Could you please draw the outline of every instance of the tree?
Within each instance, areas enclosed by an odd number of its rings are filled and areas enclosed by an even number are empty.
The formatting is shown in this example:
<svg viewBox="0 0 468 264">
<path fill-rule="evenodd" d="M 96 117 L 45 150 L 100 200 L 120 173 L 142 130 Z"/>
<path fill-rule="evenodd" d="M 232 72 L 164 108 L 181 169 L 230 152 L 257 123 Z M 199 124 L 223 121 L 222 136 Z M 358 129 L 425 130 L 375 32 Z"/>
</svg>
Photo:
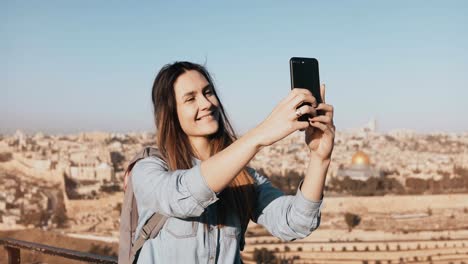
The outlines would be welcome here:
<svg viewBox="0 0 468 264">
<path fill-rule="evenodd" d="M 276 258 L 273 252 L 274 251 L 269 251 L 268 249 L 264 248 L 259 249 L 255 248 L 253 253 L 253 257 L 254 261 L 258 264 L 269 263 L 275 263 Z"/>
<path fill-rule="evenodd" d="M 345 221 L 348 227 L 348 231 L 351 232 L 353 228 L 357 226 L 360 222 L 361 221 L 361 217 L 359 215 L 355 214 L 353 214 L 348 212 L 346 213 L 345 214 Z"/>
<path fill-rule="evenodd" d="M 8 152 L 2 152 L 4 153 L 0 153 L 0 162 L 5 162 L 9 161 L 13 159 L 12 153 Z"/>
<path fill-rule="evenodd" d="M 113 164 L 114 169 L 116 172 L 120 170 L 119 169 L 121 165 L 125 160 L 125 156 L 120 153 L 121 152 L 112 151 L 111 153 L 110 151 L 111 160 L 112 166 Z"/>
</svg>

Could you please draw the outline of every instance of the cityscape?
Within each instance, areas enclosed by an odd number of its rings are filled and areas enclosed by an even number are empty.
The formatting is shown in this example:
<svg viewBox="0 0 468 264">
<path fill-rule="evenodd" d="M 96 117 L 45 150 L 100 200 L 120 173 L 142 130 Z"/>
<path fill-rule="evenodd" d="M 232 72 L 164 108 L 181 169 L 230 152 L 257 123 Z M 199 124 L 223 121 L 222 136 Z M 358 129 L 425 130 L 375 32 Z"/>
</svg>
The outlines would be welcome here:
<svg viewBox="0 0 468 264">
<path fill-rule="evenodd" d="M 279 131 L 294 124 L 278 118 L 299 115 L 298 110 L 286 105 L 295 101 L 302 85 L 294 80 L 291 58 L 308 58 L 318 62 L 318 72 L 313 79 L 321 92 L 313 92 L 314 100 L 333 106 L 332 118 L 320 117 L 314 120 L 335 125 L 333 150 L 324 185 L 319 226 L 306 238 L 283 242 L 254 221 L 249 221 L 243 239 L 234 240 L 245 247 L 233 257 L 248 264 L 468 264 L 468 103 L 468 51 L 468 1 L 247 1 L 141 1 L 137 3 L 126 1 L 8 1 L 0 1 L 2 40 L 0 46 L 0 264 L 118 263 L 119 242 L 121 214 L 124 208 L 125 171 L 135 155 L 145 148 L 158 146 L 155 128 L 164 129 L 166 118 L 157 118 L 170 113 L 188 135 L 208 135 L 201 119 L 210 107 L 220 109 L 239 138 L 266 121 Z M 260 149 L 247 165 L 268 179 L 286 195 L 295 196 L 308 170 L 311 175 L 319 170 L 309 170 L 310 149 L 305 142 L 306 132 L 297 131 L 271 145 Z M 206 244 L 196 243 L 193 250 L 184 247 L 185 239 L 175 248 L 166 243 L 156 245 L 177 251 L 172 257 L 195 255 L 193 262 L 221 263 L 224 257 L 232 257 L 223 250 L 224 237 L 241 235 L 240 228 L 225 228 L 219 219 L 205 222 L 198 218 L 190 220 L 213 224 L 208 230 L 196 228 Z M 192 62 L 202 75 L 179 78 L 190 70 L 170 70 L 177 62 Z M 217 195 L 234 199 L 236 207 L 242 200 L 235 196 L 238 190 L 254 190 L 239 186 Z M 171 219 L 156 239 L 166 242 L 165 235 L 176 237 L 169 232 Z M 202 213 L 208 213 L 228 201 L 221 199 Z M 283 220 L 293 224 L 296 219 L 287 214 Z M 290 226 L 286 233 L 303 233 Z M 215 94 L 217 101 L 201 100 Z M 166 251 L 154 249 L 151 253 L 155 256 Z M 330 141 L 321 141 L 320 146 L 329 146 Z"/>
<path fill-rule="evenodd" d="M 376 119 L 355 130 L 337 132 L 332 160 L 327 177 L 320 228 L 304 239 L 290 242 L 283 242 L 272 236 L 263 228 L 252 222 L 246 232 L 246 246 L 242 254 L 245 263 L 465 263 L 468 258 L 468 139 L 468 133 L 419 133 L 407 130 L 396 130 L 385 133 L 378 132 Z M 125 167 L 132 157 L 145 146 L 155 146 L 154 133 L 122 133 L 88 132 L 64 135 L 30 134 L 19 131 L 13 134 L 0 136 L 0 235 L 43 241 L 44 236 L 54 237 L 49 243 L 77 250 L 116 257 L 117 253 L 119 219 L 123 196 L 123 178 Z M 276 143 L 261 150 L 248 165 L 267 177 L 286 194 L 294 194 L 306 168 L 308 155 L 303 133 L 297 132 Z M 29 253 L 23 258 L 32 262 L 60 263 L 60 260 Z M 6 253 L 0 250 L 0 259 L 4 259 Z"/>
</svg>

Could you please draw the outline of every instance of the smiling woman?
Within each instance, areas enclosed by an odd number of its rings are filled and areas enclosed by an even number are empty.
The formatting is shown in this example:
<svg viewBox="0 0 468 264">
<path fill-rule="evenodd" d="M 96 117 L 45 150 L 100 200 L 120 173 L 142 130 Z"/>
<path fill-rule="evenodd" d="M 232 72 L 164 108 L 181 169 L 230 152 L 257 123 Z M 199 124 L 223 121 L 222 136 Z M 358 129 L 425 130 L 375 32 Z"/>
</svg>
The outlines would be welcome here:
<svg viewBox="0 0 468 264">
<path fill-rule="evenodd" d="M 204 137 L 208 135 L 213 134 L 218 130 L 218 113 L 219 101 L 215 95 L 213 87 L 201 73 L 195 70 L 190 70 L 180 75 L 174 85 L 175 95 L 177 103 L 177 112 L 180 124 L 182 129 L 193 143 L 196 137 Z M 204 153 L 200 155 L 207 157 L 209 153 Z"/>
<path fill-rule="evenodd" d="M 250 219 L 266 227 L 275 236 L 286 241 L 304 238 L 319 226 L 323 187 L 331 156 L 334 135 L 333 108 L 324 103 L 314 108 L 315 99 L 307 89 L 294 89 L 281 101 L 264 122 L 240 138 L 236 136 L 217 94 L 212 80 L 208 72 L 203 66 L 188 62 L 176 62 L 164 66 L 157 75 L 153 86 L 152 95 L 157 138 L 156 143 L 162 157 L 151 156 L 137 161 L 132 169 L 131 178 L 139 215 L 136 234 L 140 233 L 143 226 L 154 213 L 165 215 L 168 219 L 156 237 L 146 240 L 137 258 L 138 263 L 243 263 L 239 252 L 243 249 L 245 232 Z M 306 142 L 311 150 L 309 167 L 304 180 L 297 189 L 297 195 L 284 195 L 279 189 L 272 187 L 270 180 L 246 165 L 261 148 L 272 144 L 301 129 L 306 129 Z M 326 114 L 305 122 L 297 121 L 301 115 L 308 114 L 315 116 L 316 109 L 323 110 Z M 300 106 L 308 101 L 310 105 Z"/>
</svg>

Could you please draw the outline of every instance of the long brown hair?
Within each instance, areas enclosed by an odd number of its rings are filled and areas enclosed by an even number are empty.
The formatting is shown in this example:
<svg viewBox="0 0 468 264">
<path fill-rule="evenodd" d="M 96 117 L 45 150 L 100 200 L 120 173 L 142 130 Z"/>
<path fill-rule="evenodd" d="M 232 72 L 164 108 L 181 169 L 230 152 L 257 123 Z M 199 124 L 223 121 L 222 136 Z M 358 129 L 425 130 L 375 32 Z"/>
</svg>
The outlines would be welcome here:
<svg viewBox="0 0 468 264">
<path fill-rule="evenodd" d="M 175 62 L 175 63 L 164 65 L 157 75 L 153 85 L 152 94 L 152 99 L 154 110 L 154 118 L 157 131 L 156 134 L 157 145 L 167 163 L 170 170 L 193 168 L 192 159 L 195 155 L 188 137 L 181 128 L 177 114 L 176 101 L 174 88 L 174 84 L 179 76 L 185 72 L 191 70 L 195 70 L 204 76 L 212 88 L 212 90 L 219 102 L 219 112 L 220 114 L 218 131 L 214 134 L 209 136 L 211 148 L 210 157 L 223 150 L 235 141 L 237 137 L 227 117 L 223 107 L 216 92 L 212 78 L 206 68 L 201 65 L 189 62 Z M 220 204 L 218 212 L 223 223 L 226 215 L 226 208 L 233 207 L 237 211 L 243 230 L 245 230 L 254 209 L 255 199 L 255 191 L 253 179 L 244 168 L 220 194 Z"/>
</svg>

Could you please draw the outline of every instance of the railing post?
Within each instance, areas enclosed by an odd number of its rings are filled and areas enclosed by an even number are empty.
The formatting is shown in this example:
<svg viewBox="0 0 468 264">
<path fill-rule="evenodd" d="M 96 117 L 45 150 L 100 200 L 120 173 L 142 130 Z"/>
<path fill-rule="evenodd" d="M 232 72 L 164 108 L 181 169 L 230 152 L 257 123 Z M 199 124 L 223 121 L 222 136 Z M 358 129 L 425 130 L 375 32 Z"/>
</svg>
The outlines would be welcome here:
<svg viewBox="0 0 468 264">
<path fill-rule="evenodd" d="M 6 246 L 5 245 L 6 252 L 7 250 L 8 258 L 8 264 L 20 264 L 20 250 L 21 249 L 12 247 Z"/>
</svg>

